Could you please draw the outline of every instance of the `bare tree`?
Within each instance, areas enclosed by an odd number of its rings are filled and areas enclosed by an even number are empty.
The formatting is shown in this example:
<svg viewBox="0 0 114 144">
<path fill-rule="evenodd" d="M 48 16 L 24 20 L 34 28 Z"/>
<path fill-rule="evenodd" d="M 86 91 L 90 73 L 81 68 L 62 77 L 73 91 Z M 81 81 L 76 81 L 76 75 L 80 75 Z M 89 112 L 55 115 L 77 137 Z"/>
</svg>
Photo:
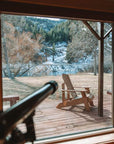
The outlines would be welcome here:
<svg viewBox="0 0 114 144">
<path fill-rule="evenodd" d="M 37 38 L 36 39 L 32 39 L 31 36 L 32 34 L 29 32 L 21 32 L 16 29 L 13 25 L 7 22 L 4 22 L 3 31 L 3 44 L 2 51 L 3 65 L 3 69 L 9 78 L 12 78 L 18 75 L 18 76 L 22 76 L 23 75 L 30 69 L 32 65 L 31 64 L 35 54 L 40 50 L 42 46 L 41 41 L 41 35 L 39 34 L 36 35 Z"/>
<path fill-rule="evenodd" d="M 81 59 L 85 58 L 90 55 L 94 58 L 94 74 L 96 75 L 97 68 L 96 63 L 98 50 L 97 49 L 98 45 L 96 37 L 95 37 L 83 23 L 84 22 L 79 21 L 78 20 L 76 24 L 72 24 L 71 22 L 70 30 L 72 37 L 72 39 L 68 46 L 67 50 L 67 54 L 66 59 L 67 57 L 68 62 L 78 62 L 79 59 Z M 96 23 L 92 23 L 92 25 L 95 29 L 96 27 Z"/>
</svg>

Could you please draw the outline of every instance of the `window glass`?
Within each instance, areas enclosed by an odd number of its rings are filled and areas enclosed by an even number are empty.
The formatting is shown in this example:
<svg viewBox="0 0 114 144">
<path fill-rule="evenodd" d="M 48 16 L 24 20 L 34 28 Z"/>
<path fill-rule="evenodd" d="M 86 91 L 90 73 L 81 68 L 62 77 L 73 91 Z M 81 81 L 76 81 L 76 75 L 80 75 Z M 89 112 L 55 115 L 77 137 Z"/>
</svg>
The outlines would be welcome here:
<svg viewBox="0 0 114 144">
<path fill-rule="evenodd" d="M 96 37 L 87 27 L 82 21 L 74 20 L 40 17 L 21 16 L 13 15 L 8 15 L 2 14 L 2 69 L 3 91 L 4 107 L 4 111 L 17 102 L 30 94 L 38 89 L 47 82 L 51 80 L 57 81 L 59 87 L 56 93 L 52 94 L 36 108 L 36 112 L 34 117 L 34 121 L 36 134 L 37 139 L 41 139 L 58 136 L 76 133 L 81 133 L 87 131 L 105 128 L 112 126 L 111 97 L 111 93 L 106 91 L 111 91 L 112 67 L 111 57 L 112 41 L 112 32 L 107 36 L 104 41 L 104 80 L 103 84 L 104 86 L 103 117 L 98 116 L 98 83 L 99 51 L 99 41 Z M 92 22 L 88 21 L 87 22 L 98 35 L 99 33 L 99 22 Z M 104 23 L 104 36 L 111 28 L 111 23 Z M 20 124 L 18 127 L 23 131 L 27 130 L 24 125 Z M 78 91 L 74 93 L 74 87 Z M 84 99 L 81 99 L 85 96 L 88 96 Z M 87 100 L 87 104 L 83 103 Z M 69 82 L 68 76 L 71 80 Z"/>
</svg>

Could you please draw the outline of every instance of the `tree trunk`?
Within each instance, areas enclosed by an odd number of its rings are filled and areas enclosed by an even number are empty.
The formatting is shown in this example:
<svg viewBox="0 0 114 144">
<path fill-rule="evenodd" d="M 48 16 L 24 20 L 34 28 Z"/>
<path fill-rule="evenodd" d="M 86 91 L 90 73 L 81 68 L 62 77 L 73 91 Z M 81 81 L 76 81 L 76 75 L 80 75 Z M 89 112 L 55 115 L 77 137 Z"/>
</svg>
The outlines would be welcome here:
<svg viewBox="0 0 114 144">
<path fill-rule="evenodd" d="M 53 63 L 55 59 L 54 58 L 54 54 L 53 57 Z"/>
<path fill-rule="evenodd" d="M 13 79 L 12 78 L 12 77 L 9 64 L 7 51 L 5 39 L 3 43 L 4 53 L 4 57 L 6 62 L 6 66 L 8 77 L 9 78 Z"/>
</svg>

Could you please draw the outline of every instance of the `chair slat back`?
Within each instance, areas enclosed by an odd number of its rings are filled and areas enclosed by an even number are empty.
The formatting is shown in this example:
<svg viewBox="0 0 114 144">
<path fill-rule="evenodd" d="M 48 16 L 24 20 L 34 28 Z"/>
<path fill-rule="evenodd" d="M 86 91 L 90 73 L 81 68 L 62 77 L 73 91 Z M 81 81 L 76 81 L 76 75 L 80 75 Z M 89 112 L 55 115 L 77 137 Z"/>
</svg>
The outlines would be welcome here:
<svg viewBox="0 0 114 144">
<path fill-rule="evenodd" d="M 62 74 L 62 79 L 63 77 L 64 82 L 67 87 L 68 90 L 75 90 L 73 86 L 70 78 L 68 74 Z M 71 91 L 73 92 L 70 92 L 73 98 L 77 97 L 77 95 L 75 91 Z"/>
</svg>

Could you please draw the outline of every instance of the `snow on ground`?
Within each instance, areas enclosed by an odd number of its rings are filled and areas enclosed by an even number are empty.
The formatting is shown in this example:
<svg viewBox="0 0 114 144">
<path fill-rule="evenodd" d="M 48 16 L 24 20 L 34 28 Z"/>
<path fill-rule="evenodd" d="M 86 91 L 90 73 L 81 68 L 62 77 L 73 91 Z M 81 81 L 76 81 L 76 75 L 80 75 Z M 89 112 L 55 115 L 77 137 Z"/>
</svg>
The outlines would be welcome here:
<svg viewBox="0 0 114 144">
<path fill-rule="evenodd" d="M 65 58 L 66 58 L 67 43 L 66 45 L 66 43 L 62 43 L 62 44 L 59 43 L 56 45 L 55 46 L 57 53 L 55 57 L 54 55 L 54 60 L 53 62 L 53 57 L 51 56 L 48 57 L 46 62 L 45 62 L 42 64 L 35 67 L 35 70 L 32 70 L 32 74 L 34 72 L 38 74 L 40 70 L 40 74 L 42 74 L 42 76 L 44 72 L 44 75 L 61 75 L 62 73 L 73 74 L 74 74 L 80 71 L 84 71 L 84 69 L 88 67 L 93 61 L 92 56 L 89 56 L 85 59 L 81 59 L 76 63 L 69 64 Z M 42 67 L 42 71 L 41 69 Z"/>
</svg>

